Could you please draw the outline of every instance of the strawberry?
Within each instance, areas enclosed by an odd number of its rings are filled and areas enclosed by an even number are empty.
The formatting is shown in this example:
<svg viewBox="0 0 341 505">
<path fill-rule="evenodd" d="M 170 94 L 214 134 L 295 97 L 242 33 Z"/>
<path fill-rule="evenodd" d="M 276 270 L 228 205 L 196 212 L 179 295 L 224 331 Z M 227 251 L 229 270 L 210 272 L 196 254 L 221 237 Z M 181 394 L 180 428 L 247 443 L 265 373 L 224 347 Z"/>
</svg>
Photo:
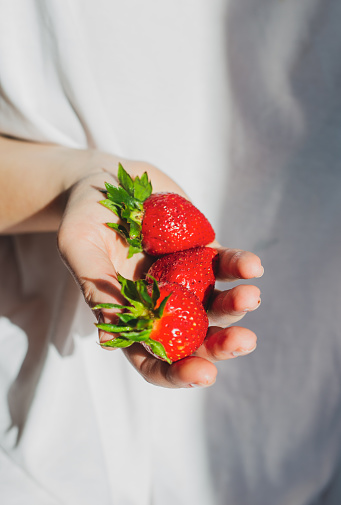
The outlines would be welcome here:
<svg viewBox="0 0 341 505">
<path fill-rule="evenodd" d="M 136 342 L 140 342 L 150 352 L 155 356 L 169 363 L 179 360 L 192 354 L 202 343 L 205 338 L 208 326 L 208 318 L 206 312 L 197 296 L 186 288 L 178 284 L 165 282 L 158 284 L 154 278 L 152 285 L 145 280 L 138 280 L 134 282 L 119 275 L 118 279 L 122 287 L 120 291 L 129 302 L 129 307 L 115 304 L 98 304 L 92 309 L 113 308 L 118 308 L 125 311 L 117 314 L 117 324 L 100 323 L 95 325 L 106 332 L 116 334 L 111 340 L 101 343 L 101 347 L 128 347 Z"/>
<path fill-rule="evenodd" d="M 179 283 L 196 294 L 206 308 L 215 284 L 215 279 L 218 266 L 218 254 L 217 250 L 210 247 L 198 247 L 183 251 L 179 251 L 174 253 L 163 256 L 153 263 L 148 272 L 150 276 L 155 278 L 159 282 L 165 282 Z"/>
<path fill-rule="evenodd" d="M 152 187 L 146 172 L 140 177 L 131 178 L 120 163 L 118 173 L 119 186 L 117 187 L 105 182 L 107 199 L 99 202 L 115 213 L 122 221 L 124 225 L 115 223 L 107 223 L 108 226 L 114 229 L 124 237 L 129 245 L 128 258 L 139 252 L 144 251 L 151 255 L 158 256 L 173 252 L 207 244 L 213 241 L 215 237 L 214 230 L 207 219 L 193 204 L 183 197 L 175 193 L 152 193 Z"/>
</svg>

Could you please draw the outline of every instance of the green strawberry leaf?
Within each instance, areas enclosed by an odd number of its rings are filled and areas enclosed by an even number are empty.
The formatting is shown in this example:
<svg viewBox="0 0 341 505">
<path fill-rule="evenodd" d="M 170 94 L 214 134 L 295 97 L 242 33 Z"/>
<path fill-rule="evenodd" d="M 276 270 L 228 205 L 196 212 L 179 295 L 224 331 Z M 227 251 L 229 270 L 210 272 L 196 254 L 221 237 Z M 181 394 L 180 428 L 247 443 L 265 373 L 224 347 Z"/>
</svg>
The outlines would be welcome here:
<svg viewBox="0 0 341 505">
<path fill-rule="evenodd" d="M 132 328 L 128 326 L 127 325 L 123 326 L 121 326 L 113 324 L 101 323 L 96 323 L 95 325 L 97 328 L 109 333 L 120 333 L 126 331 L 128 331 Z"/>
<path fill-rule="evenodd" d="M 112 185 L 111 183 L 105 182 L 105 186 L 107 194 L 107 198 L 114 202 L 119 204 L 119 206 L 122 202 L 118 199 L 118 197 L 122 191 L 126 191 L 122 188 L 120 188 Z"/>
<path fill-rule="evenodd" d="M 130 245 L 128 251 L 128 256 L 127 254 L 128 259 L 132 257 L 134 254 L 138 253 L 143 252 L 143 250 L 142 245 L 135 246 L 130 244 L 130 240 L 128 241 L 127 241 Z"/>
<path fill-rule="evenodd" d="M 159 289 L 158 284 L 155 278 L 148 274 L 148 277 L 153 280 L 152 295 L 153 307 L 155 307 L 156 303 L 160 296 L 160 292 Z"/>
<path fill-rule="evenodd" d="M 107 222 L 106 225 L 111 228 L 115 230 L 117 232 L 126 240 L 129 238 L 129 234 L 125 227 L 122 225 L 115 223 L 111 223 Z"/>
<path fill-rule="evenodd" d="M 129 219 L 130 224 L 131 223 L 135 222 L 134 223 L 138 224 L 141 228 L 142 230 L 142 226 L 143 214 L 144 214 L 143 209 L 143 205 L 137 202 L 135 209 L 130 209 L 130 215 L 126 218 Z"/>
<path fill-rule="evenodd" d="M 151 193 L 152 191 L 152 187 L 151 183 L 148 179 L 148 175 L 147 172 L 144 172 L 141 177 L 140 182 L 142 186 L 148 188 L 149 191 L 149 188 Z"/>
<path fill-rule="evenodd" d="M 144 305 L 150 309 L 153 309 L 154 305 L 151 297 L 148 292 L 147 287 L 146 281 L 142 280 L 138 281 L 137 280 L 136 286 L 141 300 Z"/>
<path fill-rule="evenodd" d="M 132 303 L 136 308 L 136 302 L 141 305 L 142 305 L 140 296 L 138 291 L 136 282 L 130 280 L 125 278 L 119 274 L 117 276 L 118 280 L 121 285 L 121 294 Z"/>
<path fill-rule="evenodd" d="M 147 329 L 151 330 L 153 325 L 151 320 L 148 318 L 138 319 L 136 326 L 136 329 L 140 330 L 144 330 Z"/>
<path fill-rule="evenodd" d="M 152 186 L 149 180 L 148 181 L 148 176 L 146 172 L 143 174 L 140 179 L 137 175 L 134 180 L 134 196 L 138 201 L 143 202 L 151 195 L 152 191 Z"/>
<path fill-rule="evenodd" d="M 131 340 L 135 342 L 142 342 L 149 341 L 149 337 L 151 332 L 151 329 L 148 330 L 140 331 L 122 332 L 121 335 L 122 336 Z"/>
<path fill-rule="evenodd" d="M 120 218 L 121 216 L 122 220 L 126 220 L 128 223 L 128 219 L 130 219 L 131 209 L 129 207 L 123 206 L 120 210 Z"/>
<path fill-rule="evenodd" d="M 163 299 L 158 308 L 154 310 L 154 314 L 156 318 L 161 318 L 163 314 L 165 307 L 168 301 L 172 294 L 171 292 L 168 296 Z"/>
<path fill-rule="evenodd" d="M 101 343 L 100 342 L 101 347 L 116 348 L 125 348 L 130 346 L 134 343 L 133 341 L 123 337 L 118 337 L 111 340 Z"/>
<path fill-rule="evenodd" d="M 129 308 L 128 306 L 118 305 L 120 304 L 106 303 L 100 303 L 102 304 L 98 304 L 93 307 L 92 306 L 92 310 L 103 309 L 101 308 L 108 309 L 116 308 L 121 309 L 125 309 Z"/>
<path fill-rule="evenodd" d="M 127 238 L 127 243 L 133 247 L 134 248 L 139 249 L 139 251 L 142 251 L 142 248 L 140 240 L 137 238 L 132 238 L 134 239 L 129 238 L 128 240 Z"/>
<path fill-rule="evenodd" d="M 172 364 L 172 362 L 168 357 L 165 350 L 164 346 L 159 342 L 152 339 L 149 339 L 146 343 L 151 348 L 152 352 L 166 361 L 170 364 Z"/>
<path fill-rule="evenodd" d="M 142 228 L 140 224 L 132 221 L 130 223 L 130 238 L 131 240 L 138 239 L 138 241 L 141 234 L 141 228 Z"/>
<path fill-rule="evenodd" d="M 124 314 L 119 314 L 119 318 L 120 322 L 126 323 L 128 325 L 133 327 L 134 326 L 138 323 L 138 319 L 136 318 L 134 314 L 130 313 L 122 313 Z M 130 309 L 131 309 L 131 307 L 127 307 Z"/>
<path fill-rule="evenodd" d="M 134 207 L 134 198 L 122 187 L 116 187 L 107 182 L 106 181 L 105 186 L 107 190 L 107 198 L 115 203 L 119 207 L 127 206 Z"/>
<path fill-rule="evenodd" d="M 119 183 L 118 188 L 107 182 L 105 183 L 106 193 L 107 199 L 99 202 L 117 215 L 127 226 L 126 228 L 121 225 L 111 223 L 109 226 L 120 234 L 129 243 L 128 259 L 135 254 L 143 251 L 142 242 L 142 223 L 144 212 L 143 202 L 152 194 L 152 186 L 145 171 L 141 177 L 137 176 L 133 179 L 126 171 L 119 162 L 118 171 L 118 179 Z"/>
<path fill-rule="evenodd" d="M 119 216 L 119 214 L 117 206 L 114 202 L 109 199 L 107 199 L 99 201 L 99 203 L 110 210 L 115 214 L 118 216 Z"/>
<path fill-rule="evenodd" d="M 153 329 L 155 318 L 162 316 L 166 304 L 171 295 L 166 296 L 162 301 L 158 309 L 153 308 L 160 297 L 160 293 L 157 282 L 153 277 L 152 296 L 148 292 L 148 281 L 141 279 L 134 282 L 118 274 L 118 280 L 121 285 L 121 293 L 132 305 L 128 307 L 115 304 L 97 304 L 94 308 L 114 308 L 127 309 L 130 311 L 118 314 L 119 320 L 119 324 L 112 324 L 100 323 L 96 324 L 97 328 L 110 333 L 119 334 L 119 336 L 101 344 L 104 347 L 128 347 L 134 342 L 145 342 L 154 354 L 170 364 L 172 363 L 166 352 L 162 343 L 149 337 Z"/>
<path fill-rule="evenodd" d="M 118 180 L 120 185 L 126 190 L 129 195 L 134 196 L 134 182 L 130 175 L 126 172 L 121 163 L 119 163 L 118 166 Z"/>
</svg>

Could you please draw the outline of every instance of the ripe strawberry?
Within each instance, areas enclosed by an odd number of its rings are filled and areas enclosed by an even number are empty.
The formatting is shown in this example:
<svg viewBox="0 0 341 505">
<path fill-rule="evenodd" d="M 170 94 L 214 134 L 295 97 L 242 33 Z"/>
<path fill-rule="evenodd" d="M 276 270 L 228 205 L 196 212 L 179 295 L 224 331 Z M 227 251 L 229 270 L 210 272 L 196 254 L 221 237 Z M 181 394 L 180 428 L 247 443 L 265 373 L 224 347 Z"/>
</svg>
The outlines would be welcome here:
<svg viewBox="0 0 341 505">
<path fill-rule="evenodd" d="M 113 304 L 99 304 L 93 309 L 108 308 L 119 308 L 125 310 L 125 312 L 117 314 L 118 320 L 117 324 L 96 324 L 98 328 L 110 333 L 118 334 L 118 336 L 106 342 L 101 343 L 101 347 L 127 347 L 138 341 L 153 355 L 169 363 L 179 360 L 192 354 L 202 343 L 206 335 L 208 324 L 208 318 L 204 308 L 196 295 L 179 284 L 171 283 L 157 283 L 156 279 L 151 286 L 146 280 L 131 281 L 122 277 L 117 276 L 122 287 L 121 292 L 130 303 L 130 307 Z"/>
<path fill-rule="evenodd" d="M 110 209 L 122 220 L 125 225 L 113 223 L 106 223 L 109 227 L 113 228 L 125 238 L 129 245 L 128 257 L 143 250 L 148 253 L 156 256 L 208 244 L 214 240 L 215 234 L 211 225 L 204 215 L 190 202 L 183 197 L 175 193 L 158 193 L 152 194 L 152 186 L 145 171 L 141 178 L 137 177 L 133 180 L 119 163 L 118 176 L 119 186 L 115 188 L 112 184 L 106 183 L 107 198 L 99 203 Z"/>
<path fill-rule="evenodd" d="M 179 283 L 196 294 L 206 308 L 210 296 L 215 286 L 215 281 L 218 265 L 218 254 L 217 250 L 209 247 L 198 247 L 191 249 L 180 251 L 166 255 L 158 259 L 149 269 L 148 274 L 160 282 L 166 282 Z"/>
</svg>

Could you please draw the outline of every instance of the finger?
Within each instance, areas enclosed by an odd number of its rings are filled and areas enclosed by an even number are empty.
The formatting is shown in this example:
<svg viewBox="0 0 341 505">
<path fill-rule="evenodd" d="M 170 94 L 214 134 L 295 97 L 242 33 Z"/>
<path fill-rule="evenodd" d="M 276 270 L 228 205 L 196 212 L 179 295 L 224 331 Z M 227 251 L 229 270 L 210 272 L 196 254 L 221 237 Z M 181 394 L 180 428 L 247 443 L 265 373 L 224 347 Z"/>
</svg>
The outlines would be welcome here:
<svg viewBox="0 0 341 505">
<path fill-rule="evenodd" d="M 219 251 L 219 268 L 217 276 L 217 279 L 222 280 L 229 280 L 258 278 L 263 275 L 264 271 L 260 258 L 251 252 L 234 249 L 221 248 Z"/>
<path fill-rule="evenodd" d="M 86 302 L 92 308 L 99 303 L 107 303 L 124 304 L 125 301 L 120 292 L 120 285 L 117 279 L 117 274 L 112 262 L 107 253 L 105 244 L 102 238 L 102 234 L 97 232 L 96 227 L 89 223 L 87 227 L 81 226 L 73 226 L 69 225 L 64 227 L 59 234 L 58 241 L 59 250 L 64 262 L 71 272 L 82 292 Z M 113 321 L 113 310 L 102 309 L 94 311 L 95 316 L 99 322 L 109 323 Z M 102 343 L 113 338 L 113 335 L 99 330 L 99 341 Z M 71 229 L 74 233 L 69 233 Z"/>
<path fill-rule="evenodd" d="M 68 266 L 80 287 L 86 302 L 91 309 L 96 305 L 100 303 L 107 303 L 124 304 L 125 300 L 120 291 L 120 285 L 117 279 L 117 274 L 113 265 L 107 255 L 101 249 L 86 241 L 78 241 L 78 253 L 74 249 L 68 250 Z M 98 309 L 93 311 L 96 318 L 99 323 L 113 323 L 115 318 L 115 310 L 111 309 Z M 115 335 L 99 330 L 98 333 L 99 342 L 102 343 L 112 339 Z M 112 348 L 103 348 L 107 350 L 112 350 Z"/>
<path fill-rule="evenodd" d="M 255 333 L 246 328 L 236 326 L 232 326 L 224 329 L 217 327 L 211 327 L 205 340 L 201 347 L 196 351 L 196 355 L 212 362 L 229 359 L 249 354 L 256 349 L 257 341 L 257 337 Z"/>
<path fill-rule="evenodd" d="M 233 324 L 241 319 L 249 312 L 257 309 L 261 302 L 259 287 L 252 285 L 243 285 L 243 284 L 226 291 L 215 291 L 212 296 L 210 307 L 208 314 L 211 324 L 224 327 Z"/>
<path fill-rule="evenodd" d="M 213 363 L 205 359 L 193 356 L 185 358 L 170 365 L 163 361 L 154 357 L 139 344 L 136 344 L 124 350 L 127 357 L 136 370 L 144 377 L 146 381 L 157 386 L 173 388 L 207 387 L 213 384 L 216 380 L 217 370 Z"/>
<path fill-rule="evenodd" d="M 144 255 L 140 254 L 136 255 L 132 258 L 127 259 L 127 247 L 121 244 L 119 236 L 110 229 L 104 226 L 102 221 L 92 221 L 89 215 L 85 224 L 82 220 L 82 214 L 77 212 L 66 217 L 58 235 L 58 245 L 60 253 L 64 262 L 71 272 L 82 291 L 85 300 L 91 308 L 100 303 L 111 303 L 125 305 L 126 301 L 121 294 L 121 287 L 117 279 L 117 271 L 123 276 L 130 277 L 140 276 L 144 266 Z M 98 320 L 101 316 L 101 322 L 109 323 L 113 321 L 115 311 L 107 309 L 93 311 Z M 100 342 L 104 342 L 113 338 L 113 335 L 99 330 Z M 117 270 L 113 264 L 114 259 Z M 103 208 L 97 204 L 100 210 Z"/>
</svg>

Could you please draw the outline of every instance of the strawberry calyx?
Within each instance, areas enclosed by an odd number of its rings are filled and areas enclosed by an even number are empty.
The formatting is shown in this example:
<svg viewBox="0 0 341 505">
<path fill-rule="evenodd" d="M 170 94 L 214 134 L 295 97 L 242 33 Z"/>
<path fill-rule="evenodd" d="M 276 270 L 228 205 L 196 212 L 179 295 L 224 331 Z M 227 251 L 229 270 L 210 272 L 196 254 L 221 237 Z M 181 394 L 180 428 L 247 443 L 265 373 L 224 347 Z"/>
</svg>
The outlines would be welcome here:
<svg viewBox="0 0 341 505">
<path fill-rule="evenodd" d="M 118 280 L 121 285 L 121 293 L 127 299 L 130 304 L 129 306 L 109 303 L 96 305 L 92 310 L 117 308 L 125 312 L 117 313 L 118 320 L 116 324 L 100 323 L 96 324 L 97 328 L 109 333 L 118 334 L 118 336 L 99 344 L 103 347 L 126 348 L 137 342 L 143 343 L 150 347 L 153 353 L 170 364 L 173 362 L 168 358 L 164 347 L 161 343 L 150 338 L 154 322 L 162 317 L 167 302 L 171 295 L 171 293 L 163 299 L 156 309 L 157 302 L 160 297 L 160 292 L 157 281 L 152 277 L 152 287 L 150 291 L 150 283 L 143 279 L 135 281 L 129 280 L 118 274 Z"/>
<path fill-rule="evenodd" d="M 152 193 L 152 187 L 151 183 L 148 179 L 148 175 L 145 171 L 141 177 L 137 176 L 133 179 L 125 170 L 119 162 L 118 175 L 119 186 L 116 187 L 109 183 L 105 182 L 106 192 L 106 199 L 99 202 L 118 216 L 124 225 L 116 223 L 105 223 L 111 228 L 118 232 L 129 244 L 128 259 L 136 253 L 143 251 L 142 242 L 142 223 L 144 212 L 143 203 Z"/>
</svg>

